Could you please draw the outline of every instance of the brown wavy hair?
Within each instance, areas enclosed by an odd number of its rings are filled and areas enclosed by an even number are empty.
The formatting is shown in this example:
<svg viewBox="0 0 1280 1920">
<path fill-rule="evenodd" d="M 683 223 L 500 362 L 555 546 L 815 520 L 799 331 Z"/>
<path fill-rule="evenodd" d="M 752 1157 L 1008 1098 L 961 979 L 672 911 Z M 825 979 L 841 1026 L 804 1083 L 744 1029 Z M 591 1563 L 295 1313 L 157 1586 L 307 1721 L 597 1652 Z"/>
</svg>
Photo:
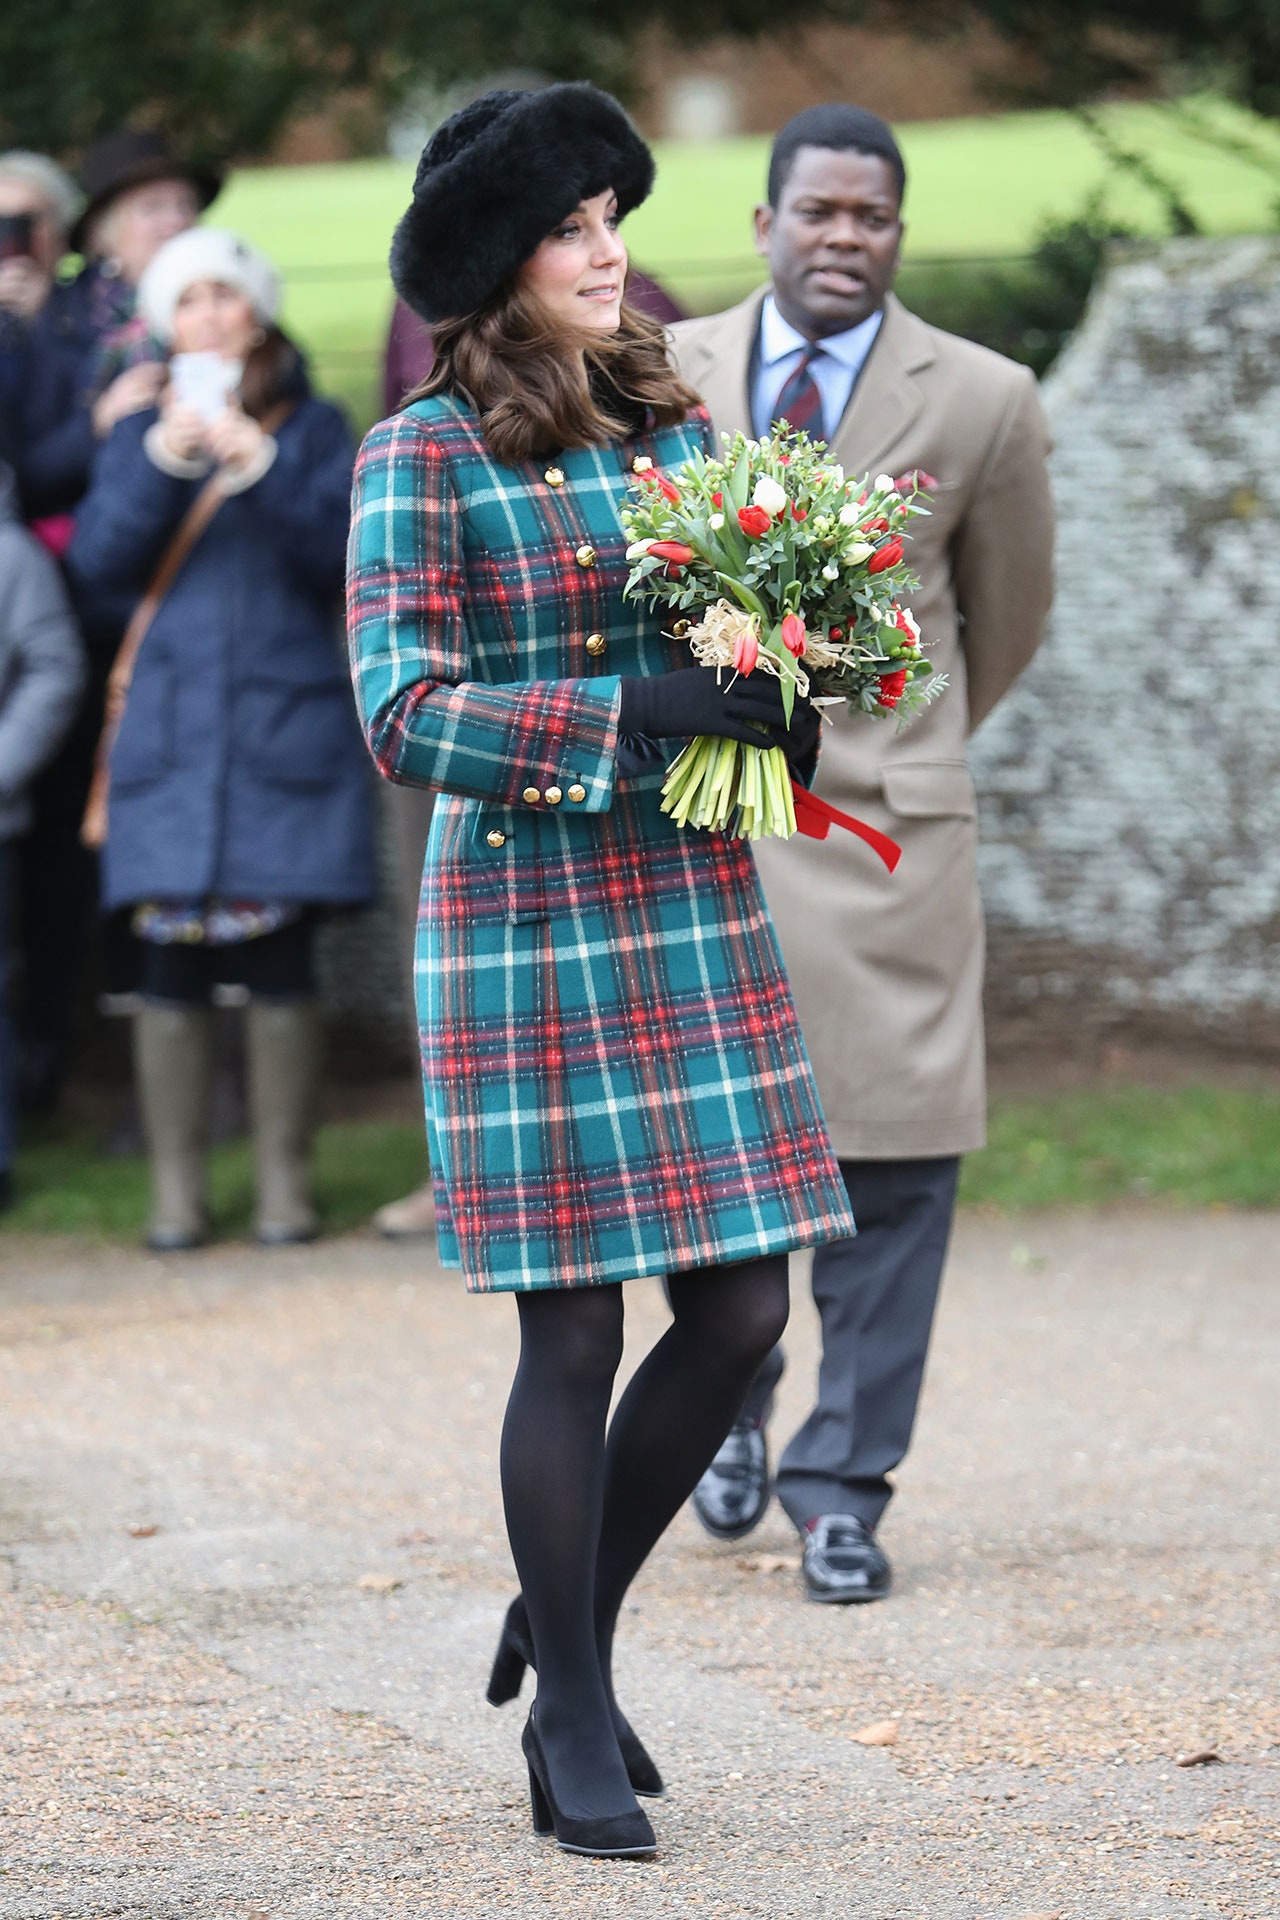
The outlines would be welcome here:
<svg viewBox="0 0 1280 1920">
<path fill-rule="evenodd" d="M 403 403 L 447 392 L 468 400 L 478 413 L 487 445 L 497 460 L 510 465 L 546 452 L 619 440 L 635 432 L 635 413 L 651 409 L 657 427 L 677 425 L 701 400 L 679 376 L 671 362 L 662 325 L 623 300 L 619 329 L 614 334 L 576 338 L 555 325 L 543 308 L 514 282 L 491 302 L 473 314 L 440 322 L 433 328 L 434 362 L 428 375 Z"/>
<path fill-rule="evenodd" d="M 298 348 L 278 326 L 268 325 L 262 329 L 263 337 L 247 353 L 239 388 L 240 405 L 249 416 L 260 420 L 283 400 L 297 396 L 303 383 L 303 366 Z"/>
</svg>

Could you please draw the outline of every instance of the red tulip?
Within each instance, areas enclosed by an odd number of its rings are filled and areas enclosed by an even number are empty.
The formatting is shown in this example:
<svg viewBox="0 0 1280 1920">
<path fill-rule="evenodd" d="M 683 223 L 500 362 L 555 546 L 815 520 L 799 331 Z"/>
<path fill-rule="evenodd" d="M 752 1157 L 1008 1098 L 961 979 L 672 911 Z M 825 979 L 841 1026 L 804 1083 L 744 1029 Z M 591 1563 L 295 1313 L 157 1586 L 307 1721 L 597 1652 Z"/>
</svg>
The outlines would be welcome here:
<svg viewBox="0 0 1280 1920">
<path fill-rule="evenodd" d="M 723 508 L 723 492 L 717 491 L 711 495 L 713 507 L 718 510 Z"/>
<path fill-rule="evenodd" d="M 694 559 L 693 549 L 684 543 L 673 541 L 655 541 L 649 547 L 649 556 L 666 561 L 670 567 L 685 567 Z"/>
<path fill-rule="evenodd" d="M 804 653 L 806 642 L 806 633 L 804 621 L 797 614 L 787 614 L 781 624 L 781 638 L 784 645 L 793 656 L 798 658 Z"/>
<path fill-rule="evenodd" d="M 655 472 L 651 477 L 653 482 L 659 489 L 668 502 L 674 505 L 680 504 L 681 498 L 679 489 L 669 477 L 661 473 Z"/>
<path fill-rule="evenodd" d="M 793 504 L 792 509 L 793 518 L 798 522 L 803 522 L 808 516 L 808 509 L 802 508 L 797 504 Z"/>
<path fill-rule="evenodd" d="M 735 640 L 733 662 L 735 669 L 742 674 L 750 674 L 754 669 L 758 658 L 759 644 L 753 631 L 748 629 L 739 633 Z"/>
<path fill-rule="evenodd" d="M 742 530 L 749 538 L 760 538 L 771 529 L 772 522 L 771 517 L 765 509 L 753 505 L 738 510 L 737 517 Z"/>
<path fill-rule="evenodd" d="M 877 517 L 868 521 L 861 530 L 864 535 L 869 537 L 875 535 L 889 532 L 889 521 L 882 517 Z"/>
<path fill-rule="evenodd" d="M 904 551 L 903 540 L 896 536 L 886 542 L 877 550 L 868 563 L 868 573 L 877 574 L 889 569 L 901 562 Z"/>
</svg>

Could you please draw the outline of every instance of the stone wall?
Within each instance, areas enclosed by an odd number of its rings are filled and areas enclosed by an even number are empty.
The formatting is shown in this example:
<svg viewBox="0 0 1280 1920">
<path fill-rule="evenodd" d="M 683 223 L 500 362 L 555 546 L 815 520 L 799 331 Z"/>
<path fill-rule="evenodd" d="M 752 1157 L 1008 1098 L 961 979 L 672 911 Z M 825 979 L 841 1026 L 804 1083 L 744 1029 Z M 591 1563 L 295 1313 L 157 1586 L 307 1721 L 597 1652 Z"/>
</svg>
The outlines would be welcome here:
<svg viewBox="0 0 1280 1920">
<path fill-rule="evenodd" d="M 1057 599 L 1047 642 L 1020 684 L 976 737 L 971 754 L 983 821 L 982 882 L 990 929 L 990 1003 L 993 1020 L 1068 1042 L 1079 1030 L 1122 1027 L 1172 1039 L 1199 1037 L 1230 1048 L 1280 1048 L 1280 241 L 1251 237 L 1222 242 L 1183 241 L 1117 259 L 1098 288 L 1079 332 L 1045 385 L 1054 434 L 1053 477 L 1060 518 Z"/>
</svg>

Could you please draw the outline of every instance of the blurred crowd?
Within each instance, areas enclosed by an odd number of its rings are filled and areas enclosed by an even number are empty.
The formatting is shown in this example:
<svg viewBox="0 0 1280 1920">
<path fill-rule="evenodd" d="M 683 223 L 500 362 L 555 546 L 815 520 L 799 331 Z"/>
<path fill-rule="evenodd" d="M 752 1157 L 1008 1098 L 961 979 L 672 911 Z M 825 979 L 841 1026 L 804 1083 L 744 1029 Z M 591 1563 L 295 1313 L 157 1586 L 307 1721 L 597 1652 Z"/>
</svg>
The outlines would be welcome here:
<svg viewBox="0 0 1280 1920">
<path fill-rule="evenodd" d="M 121 131 L 93 145 L 76 179 L 38 152 L 0 153 L 0 1209 L 11 1201 L 17 1117 L 57 1112 L 92 989 L 101 1049 L 130 1042 L 136 1117 L 153 1162 L 152 1245 L 173 1250 L 208 1235 L 206 1168 L 225 1007 L 243 1007 L 243 1094 L 255 1150 L 258 1238 L 271 1244 L 310 1237 L 316 1224 L 307 1169 L 320 1079 L 314 937 L 325 916 L 365 904 L 374 892 L 372 781 L 352 708 L 338 620 L 354 442 L 342 413 L 313 394 L 304 357 L 278 322 L 283 289 L 275 266 L 245 240 L 205 220 L 224 182 L 147 132 Z M 383 403 L 392 412 L 431 368 L 431 338 L 406 308 L 396 306 L 386 346 Z M 401 790 L 391 803 L 407 949 L 430 814 L 430 796 Z M 386 1232 L 418 1232 L 431 1225 L 428 1185 L 379 1216 Z M 632 296 L 664 320 L 680 314 L 658 287 L 635 275 Z"/>
</svg>

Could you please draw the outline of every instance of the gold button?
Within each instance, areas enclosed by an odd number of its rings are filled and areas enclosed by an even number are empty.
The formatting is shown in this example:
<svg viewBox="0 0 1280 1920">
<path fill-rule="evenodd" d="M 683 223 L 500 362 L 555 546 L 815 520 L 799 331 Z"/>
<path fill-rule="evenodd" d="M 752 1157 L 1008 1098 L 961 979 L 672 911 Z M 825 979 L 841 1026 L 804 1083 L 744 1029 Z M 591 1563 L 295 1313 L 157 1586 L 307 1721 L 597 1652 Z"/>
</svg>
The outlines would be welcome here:
<svg viewBox="0 0 1280 1920">
<path fill-rule="evenodd" d="M 590 656 L 599 657 L 606 651 L 607 643 L 606 636 L 598 631 L 589 635 L 585 642 L 585 648 Z"/>
<path fill-rule="evenodd" d="M 489 832 L 486 837 L 488 845 L 495 850 L 505 846 L 507 836 L 502 831 L 495 829 Z"/>
<path fill-rule="evenodd" d="M 563 796 L 561 788 L 553 785 L 546 788 L 544 797 L 548 805 L 554 806 L 561 803 Z"/>
<path fill-rule="evenodd" d="M 632 465 L 632 472 L 642 474 L 651 471 L 654 465 L 651 457 L 641 455 L 634 458 Z"/>
<path fill-rule="evenodd" d="M 544 480 L 551 487 L 558 488 L 564 485 L 565 479 L 564 472 L 556 466 L 547 468 L 544 474 Z"/>
<path fill-rule="evenodd" d="M 571 802 L 580 804 L 587 798 L 587 789 L 579 783 L 575 783 L 568 790 L 568 796 Z"/>
<path fill-rule="evenodd" d="M 539 803 L 542 798 L 541 791 L 532 785 L 523 790 L 522 798 L 528 805 L 535 805 Z"/>
<path fill-rule="evenodd" d="M 589 569 L 595 567 L 597 556 L 594 547 L 585 543 L 576 550 L 575 558 L 579 566 L 584 569 Z"/>
</svg>

